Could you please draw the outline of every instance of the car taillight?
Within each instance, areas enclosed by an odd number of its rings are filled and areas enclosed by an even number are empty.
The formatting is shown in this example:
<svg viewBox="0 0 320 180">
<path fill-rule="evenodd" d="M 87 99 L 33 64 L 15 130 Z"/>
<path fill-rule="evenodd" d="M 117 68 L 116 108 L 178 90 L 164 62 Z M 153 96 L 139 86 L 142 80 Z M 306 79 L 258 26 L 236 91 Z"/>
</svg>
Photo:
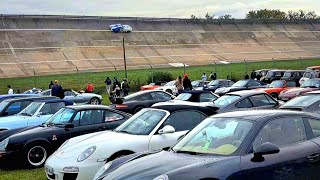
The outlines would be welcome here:
<svg viewBox="0 0 320 180">
<path fill-rule="evenodd" d="M 116 104 L 116 108 L 127 108 L 128 106 L 129 105 L 121 104 Z"/>
</svg>

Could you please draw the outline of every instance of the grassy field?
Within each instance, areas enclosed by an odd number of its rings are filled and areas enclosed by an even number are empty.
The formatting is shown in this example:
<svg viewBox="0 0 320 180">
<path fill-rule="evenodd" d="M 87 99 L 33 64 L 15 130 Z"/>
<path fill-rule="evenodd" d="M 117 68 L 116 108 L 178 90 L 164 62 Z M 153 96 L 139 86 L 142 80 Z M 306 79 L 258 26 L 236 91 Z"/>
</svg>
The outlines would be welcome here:
<svg viewBox="0 0 320 180">
<path fill-rule="evenodd" d="M 7 90 L 6 87 L 9 83 L 15 89 L 25 90 L 34 87 L 34 86 L 45 89 L 51 80 L 58 79 L 65 88 L 79 89 L 79 87 L 84 87 L 88 81 L 92 82 L 100 92 L 104 90 L 104 80 L 107 76 L 112 77 L 117 76 L 119 80 L 125 76 L 123 71 L 116 72 L 85 73 L 77 75 L 73 74 L 50 76 L 46 76 L 34 78 L 33 77 L 25 78 L 21 78 L 1 79 L 0 89 L 0 93 L 4 94 Z M 316 65 L 320 65 L 320 59 L 314 59 L 312 60 L 303 60 L 267 62 L 258 62 L 243 64 L 245 63 L 222 65 L 218 65 L 215 67 L 214 65 L 191 67 L 186 68 L 186 71 L 192 80 L 200 79 L 203 72 L 207 72 L 208 76 L 210 72 L 216 72 L 219 78 L 225 78 L 230 76 L 236 79 L 242 79 L 247 69 L 249 72 L 253 69 L 275 68 L 288 69 L 304 69 L 309 66 Z M 0 170 L 0 180 L 30 179 L 35 180 L 39 180 L 46 179 L 43 169 L 29 170 L 20 170 L 8 171 Z M 145 84 L 149 75 L 151 74 L 150 70 L 132 70 L 127 72 L 131 84 Z M 167 71 L 171 73 L 175 76 L 182 75 L 184 72 L 183 68 L 169 68 L 167 69 L 156 69 L 153 71 Z M 108 104 L 109 102 L 105 93 L 101 93 L 104 97 L 104 104 Z"/>
</svg>

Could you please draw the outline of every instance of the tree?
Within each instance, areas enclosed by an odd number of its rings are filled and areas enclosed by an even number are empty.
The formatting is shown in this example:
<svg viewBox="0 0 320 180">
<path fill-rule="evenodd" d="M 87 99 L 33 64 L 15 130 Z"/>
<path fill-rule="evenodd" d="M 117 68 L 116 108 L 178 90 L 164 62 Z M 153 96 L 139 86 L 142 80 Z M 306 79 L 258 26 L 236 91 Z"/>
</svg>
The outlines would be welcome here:
<svg viewBox="0 0 320 180">
<path fill-rule="evenodd" d="M 271 10 L 267 9 L 263 9 L 261 10 L 253 11 L 249 11 L 247 15 L 246 13 L 246 19 L 286 19 L 287 16 L 285 12 L 278 10 Z"/>
<path fill-rule="evenodd" d="M 317 15 L 314 11 L 303 11 L 305 10 L 294 11 L 290 10 L 289 12 L 288 10 L 287 18 L 290 20 L 302 20 L 311 19 L 315 19 L 320 18 Z"/>
<path fill-rule="evenodd" d="M 209 15 L 209 14 L 208 12 L 205 16 L 205 17 L 208 21 L 212 21 L 214 19 L 215 15 Z"/>
<path fill-rule="evenodd" d="M 219 19 L 223 19 L 226 20 L 235 19 L 231 16 L 233 15 L 227 14 L 219 16 Z"/>
</svg>

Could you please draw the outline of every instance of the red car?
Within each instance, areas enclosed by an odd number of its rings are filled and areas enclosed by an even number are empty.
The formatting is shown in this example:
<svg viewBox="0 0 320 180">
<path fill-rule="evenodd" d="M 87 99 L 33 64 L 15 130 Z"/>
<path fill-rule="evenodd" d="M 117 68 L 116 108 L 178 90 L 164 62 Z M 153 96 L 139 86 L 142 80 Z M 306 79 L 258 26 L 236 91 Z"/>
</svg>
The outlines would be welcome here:
<svg viewBox="0 0 320 180">
<path fill-rule="evenodd" d="M 299 95 L 309 92 L 313 91 L 318 90 L 320 89 L 320 78 L 316 78 L 318 79 L 311 79 L 307 80 L 302 84 L 300 88 L 293 88 L 289 90 L 285 90 L 281 92 L 278 98 L 281 100 L 286 101 L 287 101 Z"/>
<path fill-rule="evenodd" d="M 161 82 L 151 83 L 148 85 L 141 86 L 140 89 L 141 91 L 148 90 L 153 90 L 162 86 L 167 83 L 163 81 L 159 81 Z"/>
<path fill-rule="evenodd" d="M 284 80 L 277 80 L 273 81 L 267 88 L 257 89 L 263 91 L 269 94 L 273 97 L 277 99 L 279 95 L 282 91 L 290 89 L 296 87 L 296 83 L 294 82 L 287 82 Z"/>
</svg>

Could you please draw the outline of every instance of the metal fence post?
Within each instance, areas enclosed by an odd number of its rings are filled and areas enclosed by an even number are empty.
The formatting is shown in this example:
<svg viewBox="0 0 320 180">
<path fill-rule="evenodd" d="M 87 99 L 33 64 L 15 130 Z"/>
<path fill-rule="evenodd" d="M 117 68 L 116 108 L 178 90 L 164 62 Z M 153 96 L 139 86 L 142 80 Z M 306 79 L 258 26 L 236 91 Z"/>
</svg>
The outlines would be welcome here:
<svg viewBox="0 0 320 180">
<path fill-rule="evenodd" d="M 186 67 L 184 62 L 182 62 L 183 64 L 184 70 L 184 74 L 186 74 L 186 70 L 185 67 Z"/>
<path fill-rule="evenodd" d="M 300 57 L 299 56 L 301 68 L 303 67 L 302 58 Z"/>
<path fill-rule="evenodd" d="M 273 64 L 273 68 L 275 68 L 275 60 L 276 59 L 272 58 Z"/>
<path fill-rule="evenodd" d="M 34 69 L 33 68 L 34 80 L 34 85 L 35 89 L 37 86 L 37 82 L 36 73 Z"/>
<path fill-rule="evenodd" d="M 214 61 L 215 73 L 217 73 L 217 68 L 216 65 L 217 67 L 216 61 Z"/>
<path fill-rule="evenodd" d="M 246 74 L 248 71 L 248 65 L 246 60 L 244 59 L 245 66 Z"/>
<path fill-rule="evenodd" d="M 79 70 L 77 66 L 76 65 L 77 77 L 77 87 L 79 91 L 80 89 L 79 90 L 80 85 L 80 81 L 79 74 Z"/>
<path fill-rule="evenodd" d="M 152 83 L 154 83 L 154 78 L 153 71 L 153 67 L 150 63 L 149 65 L 151 68 L 151 73 Z"/>
</svg>

